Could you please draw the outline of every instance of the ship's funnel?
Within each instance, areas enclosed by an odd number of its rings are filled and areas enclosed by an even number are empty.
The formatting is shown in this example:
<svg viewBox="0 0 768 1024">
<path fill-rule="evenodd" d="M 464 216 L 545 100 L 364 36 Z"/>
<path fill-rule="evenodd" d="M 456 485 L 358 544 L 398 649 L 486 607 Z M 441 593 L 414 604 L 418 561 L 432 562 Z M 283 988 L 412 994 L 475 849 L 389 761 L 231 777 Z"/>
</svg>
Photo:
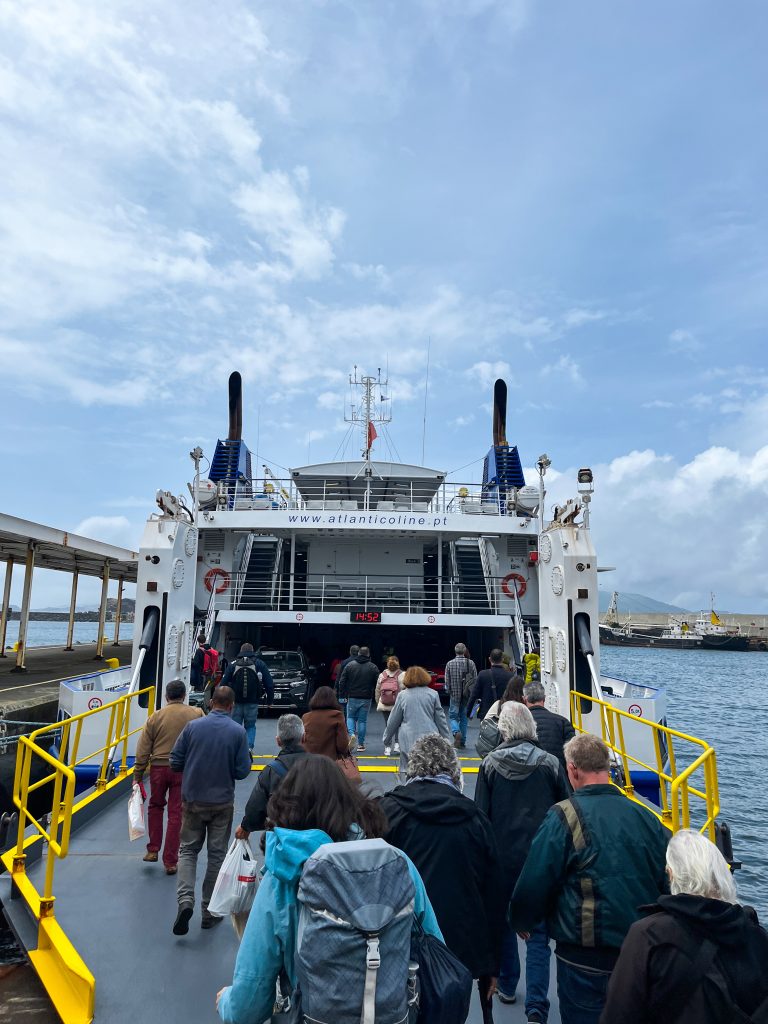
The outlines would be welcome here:
<svg viewBox="0 0 768 1024">
<path fill-rule="evenodd" d="M 240 373 L 236 371 L 229 376 L 229 421 L 228 440 L 242 440 L 242 379 Z"/>
<path fill-rule="evenodd" d="M 497 379 L 494 386 L 493 429 L 493 440 L 494 446 L 507 446 L 506 432 L 507 387 L 505 381 L 501 379 Z"/>
</svg>

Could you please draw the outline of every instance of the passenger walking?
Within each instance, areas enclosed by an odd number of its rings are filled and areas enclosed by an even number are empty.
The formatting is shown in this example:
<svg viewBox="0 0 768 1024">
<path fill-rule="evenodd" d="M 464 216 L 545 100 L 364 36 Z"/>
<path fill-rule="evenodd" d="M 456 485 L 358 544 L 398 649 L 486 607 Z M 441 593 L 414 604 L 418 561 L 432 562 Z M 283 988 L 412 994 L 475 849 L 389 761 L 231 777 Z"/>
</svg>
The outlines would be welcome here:
<svg viewBox="0 0 768 1024">
<path fill-rule="evenodd" d="M 204 659 L 206 649 L 210 649 L 210 645 L 206 644 L 206 637 L 201 633 L 197 638 L 197 647 L 191 661 L 190 670 L 190 685 L 192 690 L 199 692 L 203 690 L 205 686 L 205 682 L 203 673 Z"/>
<path fill-rule="evenodd" d="M 552 805 L 568 796 L 565 777 L 556 759 L 536 745 L 536 727 L 530 711 L 521 703 L 511 700 L 505 703 L 500 713 L 498 726 L 503 742 L 488 754 L 480 764 L 474 800 L 488 816 L 493 827 L 502 860 L 504 884 L 498 895 L 505 909 L 528 855 L 533 838 Z M 548 934 L 543 919 L 527 929 L 525 1009 L 528 1021 L 543 1024 L 548 1020 L 549 1004 L 548 996 L 550 951 Z M 504 1003 L 516 1002 L 515 992 L 520 976 L 520 964 L 516 931 L 506 925 L 503 939 L 497 997 Z"/>
<path fill-rule="evenodd" d="M 350 733 L 357 736 L 358 743 L 357 751 L 364 752 L 367 727 L 367 718 L 379 673 L 378 667 L 371 661 L 369 648 L 363 646 L 356 657 L 351 658 L 340 672 L 338 686 L 339 699 L 347 699 L 347 727 Z"/>
<path fill-rule="evenodd" d="M 557 975 L 559 1007 L 563 1024 L 597 1024 L 603 1007 L 610 976 L 629 928 L 640 917 L 639 907 L 657 900 L 665 890 L 665 855 L 669 834 L 650 810 L 630 800 L 609 781 L 610 752 L 604 741 L 590 734 L 578 734 L 565 745 L 565 760 L 574 795 L 552 807 L 538 830 L 512 896 L 509 914 L 510 925 L 519 932 L 531 933 L 546 919 L 548 934 L 556 940 Z"/>
<path fill-rule="evenodd" d="M 400 772 L 406 772 L 408 763 L 408 755 L 418 739 L 427 734 L 438 734 L 450 741 L 451 735 L 438 695 L 430 686 L 431 676 L 425 669 L 419 666 L 410 666 L 405 673 L 403 683 L 404 689 L 399 693 L 385 730 L 383 740 L 385 748 L 391 745 L 397 737 L 400 748 Z"/>
<path fill-rule="evenodd" d="M 471 716 L 474 704 L 479 701 L 480 705 L 478 714 L 480 718 L 484 718 L 494 703 L 502 699 L 507 684 L 512 677 L 512 673 L 503 665 L 503 652 L 499 649 L 495 649 L 490 652 L 489 658 L 490 668 L 482 670 L 478 673 L 476 682 L 469 699 L 467 709 L 467 715 Z"/>
<path fill-rule="evenodd" d="M 599 1022 L 603 1024 L 720 1024 L 725 1021 L 768 1020 L 768 934 L 759 924 L 753 908 L 740 906 L 735 884 L 726 860 L 712 842 L 699 833 L 686 829 L 677 832 L 668 843 L 666 859 L 671 895 L 661 895 L 654 906 L 641 908 L 647 916 L 631 925 L 609 983 L 606 1004 Z"/>
<path fill-rule="evenodd" d="M 523 697 L 536 723 L 538 742 L 542 748 L 557 757 L 565 773 L 566 769 L 564 753 L 564 744 L 575 736 L 575 731 L 570 721 L 566 718 L 549 710 L 545 706 L 545 689 L 540 682 L 534 681 L 524 686 Z"/>
<path fill-rule="evenodd" d="M 378 677 L 374 697 L 377 704 L 377 710 L 383 714 L 385 730 L 390 715 L 398 694 L 403 688 L 403 681 L 405 673 L 401 670 L 398 658 L 394 656 L 389 656 L 386 667 Z M 393 747 L 385 747 L 384 752 L 385 756 L 390 756 Z M 399 754 L 399 745 L 396 739 L 394 745 L 394 752 Z"/>
<path fill-rule="evenodd" d="M 466 744 L 468 719 L 467 714 L 467 706 L 470 694 L 476 682 L 477 670 L 474 662 L 469 658 L 466 646 L 462 642 L 455 645 L 455 657 L 447 663 L 445 671 L 445 685 L 449 695 L 449 718 L 455 746 L 464 748 Z"/>
<path fill-rule="evenodd" d="M 308 756 L 302 744 L 304 733 L 304 727 L 301 719 L 293 714 L 285 714 L 278 719 L 276 740 L 279 750 L 277 757 L 263 768 L 259 775 L 246 805 L 242 820 L 235 833 L 237 839 L 247 839 L 250 833 L 264 829 L 268 802 L 292 766 Z"/>
<path fill-rule="evenodd" d="M 235 696 L 235 703 L 232 718 L 237 723 L 245 726 L 249 751 L 253 753 L 260 700 L 266 691 L 268 703 L 272 703 L 274 696 L 274 686 L 271 674 L 267 666 L 254 650 L 253 645 L 249 643 L 242 643 L 238 657 L 227 667 L 220 684 L 231 686 Z"/>
<path fill-rule="evenodd" d="M 202 886 L 202 928 L 211 928 L 223 919 L 209 914 L 207 910 L 217 876 L 229 844 L 233 817 L 235 781 L 249 776 L 251 763 L 244 728 L 231 719 L 235 693 L 227 686 L 220 685 L 213 693 L 211 713 L 187 724 L 177 739 L 169 758 L 170 766 L 174 772 L 183 772 L 182 789 L 182 820 L 177 892 L 178 912 L 173 928 L 174 935 L 187 934 L 195 902 L 195 883 L 197 858 L 203 845 L 207 840 L 207 867 Z"/>
<path fill-rule="evenodd" d="M 332 665 L 331 675 L 333 682 L 337 689 L 340 676 L 347 664 L 352 660 L 358 656 L 360 649 L 358 645 L 354 644 L 349 647 L 349 653 L 347 657 L 343 659 L 335 659 Z"/>
<path fill-rule="evenodd" d="M 189 722 L 204 715 L 200 709 L 191 707 L 185 702 L 186 686 L 182 680 L 176 678 L 167 684 L 165 690 L 166 704 L 148 718 L 138 739 L 134 769 L 134 781 L 141 784 L 148 765 L 151 791 L 147 814 L 148 834 L 147 852 L 142 860 L 156 863 L 161 849 L 163 862 L 167 875 L 176 874 L 178 860 L 182 814 L 181 775 L 171 770 L 169 763 L 170 754 L 179 735 Z M 163 816 L 167 800 L 167 823 L 164 848 L 163 843 Z"/>
<path fill-rule="evenodd" d="M 306 861 L 325 846 L 350 840 L 381 837 L 386 829 L 386 818 L 377 803 L 366 798 L 327 758 L 311 755 L 299 765 L 294 765 L 268 804 L 268 830 L 264 836 L 265 867 L 237 956 L 232 985 L 217 993 L 218 1016 L 227 1024 L 262 1024 L 271 1019 L 278 980 L 283 973 L 293 991 L 297 980 L 298 889 Z M 335 946 L 331 945 L 324 961 L 307 965 L 320 984 L 324 981 L 330 997 L 343 1006 L 356 998 L 355 1017 L 362 1017 L 362 992 L 337 992 L 329 981 L 330 973 L 339 967 Z M 419 873 L 406 856 L 407 869 L 414 888 L 413 914 L 427 933 L 443 938 Z"/>
<path fill-rule="evenodd" d="M 522 676 L 516 675 L 508 681 L 502 697 L 491 706 L 484 718 L 494 717 L 498 718 L 503 707 L 508 701 L 524 704 L 524 682 Z"/>
<path fill-rule="evenodd" d="M 382 807 L 390 824 L 384 838 L 407 854 L 419 870 L 448 948 L 460 959 L 478 982 L 481 1003 L 487 1005 L 491 1001 L 499 968 L 502 937 L 507 904 L 502 895 L 505 885 L 500 856 L 491 822 L 479 806 L 462 793 L 463 782 L 457 754 L 449 741 L 438 735 L 428 735 L 420 738 L 411 749 L 405 783 L 383 796 Z"/>
<path fill-rule="evenodd" d="M 350 750 L 350 739 L 344 715 L 333 689 L 326 686 L 318 688 L 309 703 L 310 711 L 303 716 L 304 735 L 303 746 L 308 753 L 326 756 L 335 761 L 340 757 L 346 756 Z"/>
</svg>

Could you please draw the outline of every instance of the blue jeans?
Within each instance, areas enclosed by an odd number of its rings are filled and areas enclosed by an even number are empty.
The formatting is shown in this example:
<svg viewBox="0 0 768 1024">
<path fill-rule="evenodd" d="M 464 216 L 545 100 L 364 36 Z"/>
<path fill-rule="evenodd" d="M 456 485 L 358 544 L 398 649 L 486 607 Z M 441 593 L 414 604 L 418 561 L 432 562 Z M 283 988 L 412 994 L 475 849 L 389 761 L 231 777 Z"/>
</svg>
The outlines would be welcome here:
<svg viewBox="0 0 768 1024">
<path fill-rule="evenodd" d="M 245 726 L 247 736 L 248 748 L 253 751 L 255 740 L 256 725 L 259 707 L 257 703 L 236 703 L 233 710 L 232 719 L 236 722 Z"/>
<path fill-rule="evenodd" d="M 451 699 L 449 705 L 449 717 L 450 727 L 453 734 L 460 733 L 462 744 L 466 744 L 467 732 L 467 704 L 465 701 L 455 702 Z"/>
<path fill-rule="evenodd" d="M 562 1024 L 598 1024 L 604 1006 L 611 973 L 574 965 L 557 957 L 557 976 L 558 998 Z"/>
<path fill-rule="evenodd" d="M 550 1004 L 548 999 L 550 954 L 549 939 L 545 924 L 542 922 L 534 928 L 526 944 L 526 985 L 525 1008 L 527 1016 L 537 1015 L 546 1023 Z M 497 987 L 506 995 L 514 995 L 520 976 L 520 965 L 517 934 L 507 926 L 502 944 L 501 967 Z"/>
<path fill-rule="evenodd" d="M 367 720 L 370 704 L 370 699 L 349 698 L 347 706 L 347 727 L 350 735 L 355 732 L 359 745 L 364 745 L 365 741 L 367 725 Z"/>
</svg>

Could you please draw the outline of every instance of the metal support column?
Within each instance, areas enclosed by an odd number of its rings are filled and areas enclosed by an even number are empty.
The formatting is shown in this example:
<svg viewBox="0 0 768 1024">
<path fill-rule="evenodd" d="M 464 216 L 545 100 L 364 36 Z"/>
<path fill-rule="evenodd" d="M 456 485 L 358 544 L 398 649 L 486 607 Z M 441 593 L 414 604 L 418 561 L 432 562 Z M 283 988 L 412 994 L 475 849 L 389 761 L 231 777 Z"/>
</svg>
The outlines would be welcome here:
<svg viewBox="0 0 768 1024">
<path fill-rule="evenodd" d="M 26 561 L 18 639 L 18 644 L 15 667 L 10 671 L 15 672 L 25 672 L 26 645 L 31 596 L 32 582 L 35 560 L 35 544 L 29 543 Z"/>
<path fill-rule="evenodd" d="M 438 534 L 438 583 L 437 606 L 438 613 L 442 613 L 443 576 L 443 541 L 442 534 Z"/>
<path fill-rule="evenodd" d="M 104 632 L 105 628 L 108 588 L 110 575 L 109 570 L 109 561 L 106 559 L 102 577 L 102 584 L 99 617 L 99 622 L 96 654 L 94 660 L 103 660 Z"/>
<path fill-rule="evenodd" d="M 14 559 L 9 557 L 6 562 L 2 611 L 0 614 L 0 657 L 6 657 L 5 652 L 7 625 L 8 616 L 10 611 L 10 596 Z"/>
<path fill-rule="evenodd" d="M 76 568 L 73 573 L 67 635 L 65 651 L 73 651 L 73 640 L 77 593 L 79 574 Z"/>
<path fill-rule="evenodd" d="M 295 562 L 296 539 L 295 531 L 291 531 L 291 538 L 290 565 L 289 596 L 289 610 L 293 611 L 294 603 Z"/>
<path fill-rule="evenodd" d="M 114 640 L 112 646 L 116 647 L 120 645 L 119 640 L 123 594 L 124 580 L 119 577 L 118 582 L 117 600 L 116 604 L 115 619 Z"/>
</svg>

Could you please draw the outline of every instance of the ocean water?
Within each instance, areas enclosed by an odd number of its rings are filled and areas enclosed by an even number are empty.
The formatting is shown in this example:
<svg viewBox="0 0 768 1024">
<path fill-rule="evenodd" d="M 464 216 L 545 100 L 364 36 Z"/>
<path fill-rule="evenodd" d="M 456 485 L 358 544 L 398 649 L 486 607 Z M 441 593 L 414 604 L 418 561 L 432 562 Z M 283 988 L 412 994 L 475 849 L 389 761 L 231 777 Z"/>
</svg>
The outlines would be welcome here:
<svg viewBox="0 0 768 1024">
<path fill-rule="evenodd" d="M 735 858 L 744 864 L 735 876 L 741 901 L 754 906 L 763 922 L 768 918 L 768 652 L 744 652 L 692 651 L 607 647 L 600 648 L 602 673 L 650 685 L 666 687 L 668 703 L 668 725 L 708 742 L 716 749 L 722 819 L 731 827 Z"/>
<path fill-rule="evenodd" d="M 67 634 L 68 621 L 48 620 L 31 620 L 28 626 L 27 647 L 38 647 L 59 645 L 65 646 Z M 75 622 L 73 643 L 95 643 L 98 638 L 98 622 Z M 19 621 L 9 621 L 7 625 L 6 646 L 10 647 L 17 641 Z M 120 641 L 132 639 L 133 634 L 133 622 L 121 622 L 120 633 Z M 111 642 L 114 638 L 115 623 L 107 622 L 104 633 Z"/>
</svg>

